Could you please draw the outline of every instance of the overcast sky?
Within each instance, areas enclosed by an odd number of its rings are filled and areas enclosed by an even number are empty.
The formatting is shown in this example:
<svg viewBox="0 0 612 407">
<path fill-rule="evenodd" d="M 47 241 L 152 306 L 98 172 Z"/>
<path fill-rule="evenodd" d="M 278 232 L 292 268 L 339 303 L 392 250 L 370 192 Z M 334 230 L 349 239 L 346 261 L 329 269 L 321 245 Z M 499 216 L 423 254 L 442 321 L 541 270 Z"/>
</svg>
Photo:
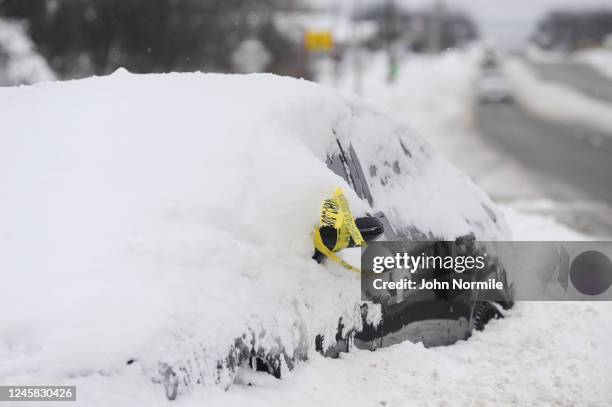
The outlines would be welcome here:
<svg viewBox="0 0 612 407">
<path fill-rule="evenodd" d="M 471 14 L 478 24 L 481 32 L 485 37 L 503 45 L 515 45 L 528 36 L 532 31 L 538 19 L 547 11 L 554 8 L 566 8 L 581 9 L 595 7 L 605 7 L 612 10 L 612 0 L 480 0 L 445 0 L 444 4 L 448 7 L 462 9 Z M 355 2 L 362 5 L 374 3 L 382 3 L 386 0 L 309 0 L 320 6 L 329 6 L 340 5 L 345 8 L 350 8 Z M 431 7 L 436 0 L 395 0 L 397 4 L 410 8 L 421 7 Z"/>
</svg>

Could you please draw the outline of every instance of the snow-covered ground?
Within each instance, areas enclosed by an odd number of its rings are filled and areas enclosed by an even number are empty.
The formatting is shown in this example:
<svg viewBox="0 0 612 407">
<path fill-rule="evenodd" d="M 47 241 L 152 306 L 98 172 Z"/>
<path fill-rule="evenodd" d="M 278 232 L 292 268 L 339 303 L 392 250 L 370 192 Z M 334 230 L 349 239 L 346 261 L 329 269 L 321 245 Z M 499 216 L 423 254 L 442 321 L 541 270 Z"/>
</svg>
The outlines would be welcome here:
<svg viewBox="0 0 612 407">
<path fill-rule="evenodd" d="M 598 100 L 557 82 L 549 82 L 541 80 L 525 62 L 519 59 L 510 59 L 504 65 L 505 71 L 508 75 L 513 85 L 513 90 L 516 100 L 527 110 L 546 119 L 565 123 L 582 125 L 595 128 L 612 137 L 612 105 Z"/>
<path fill-rule="evenodd" d="M 335 360 L 314 356 L 281 382 L 266 374 L 245 371 L 240 381 L 226 391 L 218 387 L 194 388 L 191 393 L 173 403 L 165 402 L 160 388 L 133 371 L 118 376 L 94 373 L 85 377 L 75 377 L 65 382 L 77 386 L 79 399 L 87 401 L 86 406 L 142 406 L 173 405 L 184 407 L 207 406 L 375 406 L 445 406 L 450 407 L 481 406 L 502 407 L 519 406 L 606 407 L 612 404 L 612 393 L 608 374 L 612 366 L 609 337 L 612 333 L 609 321 L 610 306 L 606 303 L 581 303 L 531 302 L 517 304 L 504 320 L 492 321 L 483 332 L 476 332 L 470 340 L 446 347 L 428 349 L 419 344 L 404 343 L 372 352 L 356 350 Z"/>
<path fill-rule="evenodd" d="M 316 353 L 296 370 L 280 381 L 267 374 L 243 370 L 232 387 L 227 391 L 217 386 L 197 387 L 174 402 L 166 402 L 161 386 L 153 383 L 135 369 L 116 374 L 105 372 L 87 372 L 58 382 L 56 377 L 36 377 L 39 383 L 77 385 L 79 405 L 94 406 L 174 405 L 183 407 L 208 406 L 273 406 L 278 405 L 309 406 L 458 406 L 498 407 L 515 406 L 579 406 L 608 407 L 612 402 L 612 392 L 607 374 L 612 367 L 609 338 L 612 334 L 612 325 L 609 321 L 610 303 L 519 302 L 504 320 L 490 322 L 484 332 L 476 332 L 470 340 L 447 347 L 425 348 L 420 344 L 404 343 L 372 352 L 355 350 L 334 360 L 323 358 Z M 511 209 L 505 213 L 519 239 L 556 239 L 579 240 L 584 237 L 542 216 L 520 214 Z"/>
<path fill-rule="evenodd" d="M 355 349 L 335 360 L 323 358 L 316 354 L 287 377 L 280 381 L 267 374 L 244 370 L 234 385 L 226 391 L 218 387 L 199 387 L 170 405 L 193 407 L 202 405 L 217 406 L 273 406 L 278 405 L 309 406 L 458 406 L 498 407 L 515 406 L 577 406 L 608 407 L 612 402 L 612 392 L 607 374 L 612 367 L 609 338 L 612 334 L 612 325 L 609 321 L 610 303 L 519 302 L 504 320 L 490 322 L 484 332 L 476 332 L 470 340 L 447 347 L 425 348 L 420 344 L 404 343 L 372 352 Z M 135 371 L 127 371 L 118 376 L 94 372 L 83 377 L 74 377 L 64 382 L 77 386 L 80 399 L 87 400 L 87 406 L 101 406 L 166 405 L 160 388 Z M 580 240 L 585 237 L 542 216 L 520 214 L 512 208 L 505 213 L 518 239 L 551 240 L 557 239 Z"/>
<path fill-rule="evenodd" d="M 575 53 L 574 58 L 578 61 L 586 63 L 590 65 L 602 74 L 608 77 L 612 80 L 612 49 L 601 48 L 597 49 L 593 49 L 583 50 Z"/>
</svg>

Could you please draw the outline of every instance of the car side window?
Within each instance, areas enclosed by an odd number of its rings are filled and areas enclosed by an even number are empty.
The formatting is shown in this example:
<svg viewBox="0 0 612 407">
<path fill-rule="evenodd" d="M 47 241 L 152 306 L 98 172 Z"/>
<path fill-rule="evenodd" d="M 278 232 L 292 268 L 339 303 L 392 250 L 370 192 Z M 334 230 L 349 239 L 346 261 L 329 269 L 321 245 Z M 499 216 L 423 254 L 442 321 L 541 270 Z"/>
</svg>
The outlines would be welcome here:
<svg viewBox="0 0 612 407">
<path fill-rule="evenodd" d="M 345 154 L 349 168 L 351 172 L 352 178 L 354 183 L 354 187 L 357 193 L 362 199 L 366 199 L 371 206 L 373 206 L 373 200 L 365 177 L 360 163 L 356 153 L 352 145 L 349 148 L 348 154 Z"/>
<path fill-rule="evenodd" d="M 373 207 L 373 199 L 364 173 L 356 152 L 352 145 L 345 147 L 337 140 L 338 150 L 337 152 L 329 154 L 327 160 L 327 166 L 335 173 L 343 178 L 353 189 L 361 199 L 367 200 L 370 206 Z M 386 217 L 381 211 L 374 214 L 383 224 L 385 229 L 385 236 L 387 240 L 397 240 L 397 236 L 392 226 Z"/>
<path fill-rule="evenodd" d="M 342 177 L 353 189 L 361 199 L 365 199 L 372 207 L 373 201 L 366 180 L 356 154 L 352 146 L 350 146 L 348 150 L 343 147 L 341 143 L 337 140 L 338 151 L 333 153 L 328 154 L 326 164 L 334 173 Z"/>
<path fill-rule="evenodd" d="M 427 240 L 427 236 L 405 221 L 405 216 L 396 208 L 404 206 L 399 200 L 401 195 L 395 192 L 404 190 L 408 193 L 410 187 L 406 182 L 406 176 L 411 168 L 414 169 L 413 152 L 409 150 L 399 137 L 389 137 L 383 145 L 373 144 L 367 137 L 361 140 L 358 136 L 353 144 L 348 148 L 353 160 L 357 162 L 359 169 L 358 173 L 363 185 L 367 187 L 368 200 L 373 203 L 373 207 L 383 211 L 398 238 L 410 240 Z M 362 155 L 363 160 L 357 160 L 357 152 Z"/>
<path fill-rule="evenodd" d="M 327 167 L 331 170 L 337 175 L 341 177 L 348 183 L 352 185 L 348 175 L 344 164 L 339 153 L 330 153 L 327 157 L 326 163 Z"/>
</svg>

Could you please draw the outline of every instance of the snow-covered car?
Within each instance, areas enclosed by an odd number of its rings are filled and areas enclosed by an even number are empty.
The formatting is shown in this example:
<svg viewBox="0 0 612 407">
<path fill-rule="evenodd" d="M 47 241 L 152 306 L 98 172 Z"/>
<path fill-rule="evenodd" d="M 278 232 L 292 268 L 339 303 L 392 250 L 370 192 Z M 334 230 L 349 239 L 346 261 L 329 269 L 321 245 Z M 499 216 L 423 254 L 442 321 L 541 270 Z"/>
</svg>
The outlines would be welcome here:
<svg viewBox="0 0 612 407">
<path fill-rule="evenodd" d="M 513 100 L 512 87 L 510 81 L 505 75 L 498 71 L 485 71 L 480 80 L 478 93 L 480 102 L 483 103 L 511 103 Z"/>
<path fill-rule="evenodd" d="M 0 265 L 3 281 L 13 287 L 0 297 L 0 307 L 14 311 L 0 314 L 1 382 L 32 382 L 51 377 L 57 385 L 87 375 L 122 376 L 129 382 L 137 374 L 162 384 L 167 397 L 173 399 L 193 385 L 215 384 L 230 387 L 241 369 L 252 367 L 280 376 L 317 352 L 334 357 L 354 342 L 368 349 L 406 340 L 445 345 L 466 337 L 500 312 L 496 304 L 476 301 L 424 303 L 363 304 L 359 277 L 331 261 L 313 261 L 313 229 L 319 224 L 321 204 L 338 187 L 342 188 L 366 237 L 417 241 L 504 240 L 511 236 L 492 200 L 403 122 L 376 105 L 306 81 L 267 75 L 232 76 L 208 74 L 133 75 L 121 69 L 112 76 L 0 90 L 0 181 L 4 194 L 1 202 Z"/>
</svg>

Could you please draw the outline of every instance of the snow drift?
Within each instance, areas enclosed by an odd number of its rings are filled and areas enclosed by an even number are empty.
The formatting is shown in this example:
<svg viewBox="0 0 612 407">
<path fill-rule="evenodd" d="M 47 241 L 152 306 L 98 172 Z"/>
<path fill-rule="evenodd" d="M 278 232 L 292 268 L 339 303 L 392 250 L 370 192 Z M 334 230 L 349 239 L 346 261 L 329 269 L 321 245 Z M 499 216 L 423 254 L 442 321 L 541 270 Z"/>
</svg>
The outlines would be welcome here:
<svg viewBox="0 0 612 407">
<path fill-rule="evenodd" d="M 489 199 L 401 121 L 386 114 L 381 108 L 308 82 L 269 75 L 234 76 L 205 74 L 133 75 L 122 69 L 109 77 L 0 89 L 0 225 L 0 274 L 7 287 L 0 299 L 0 327 L 0 383 L 61 383 L 71 377 L 141 372 L 154 380 L 164 380 L 164 369 L 171 367 L 180 386 L 196 383 L 231 384 L 236 370 L 219 368 L 221 360 L 227 362 L 238 337 L 264 353 L 276 349 L 298 359 L 308 357 L 317 333 L 332 339 L 340 316 L 348 326 L 360 326 L 358 277 L 332 264 L 318 265 L 311 258 L 313 251 L 311 232 L 318 221 L 321 202 L 339 185 L 345 190 L 355 216 L 369 210 L 344 181 L 325 167 L 325 157 L 337 137 L 353 144 L 365 169 L 377 164 L 380 177 L 396 172 L 386 164 L 402 158 L 403 171 L 386 186 L 373 182 L 374 210 L 383 210 L 399 224 L 413 227 L 432 237 L 451 239 L 473 231 L 481 239 L 507 238 L 507 229 Z M 399 138 L 410 154 L 393 147 Z"/>
<path fill-rule="evenodd" d="M 573 57 L 576 61 L 586 63 L 606 77 L 612 79 L 612 50 L 603 48 L 595 48 L 591 49 L 587 49 L 576 52 Z"/>
<path fill-rule="evenodd" d="M 508 75 L 512 83 L 515 96 L 519 103 L 527 110 L 543 118 L 563 123 L 581 125 L 602 131 L 606 135 L 612 135 L 612 108 L 609 104 L 585 95 L 562 84 L 541 80 L 525 62 L 518 59 L 511 59 L 505 63 L 504 70 Z"/>
</svg>

